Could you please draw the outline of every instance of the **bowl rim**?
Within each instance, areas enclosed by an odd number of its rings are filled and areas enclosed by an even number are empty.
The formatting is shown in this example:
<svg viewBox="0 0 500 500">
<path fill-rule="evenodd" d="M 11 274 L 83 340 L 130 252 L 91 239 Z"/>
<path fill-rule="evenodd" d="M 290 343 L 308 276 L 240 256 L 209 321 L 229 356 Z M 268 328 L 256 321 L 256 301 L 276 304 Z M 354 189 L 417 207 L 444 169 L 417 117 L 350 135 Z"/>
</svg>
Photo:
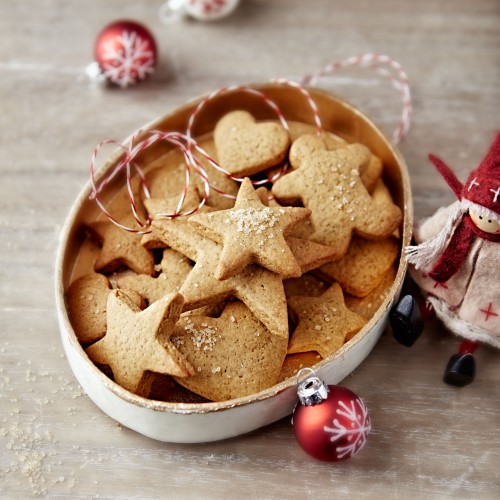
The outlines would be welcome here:
<svg viewBox="0 0 500 500">
<path fill-rule="evenodd" d="M 297 376 L 288 378 L 268 388 L 253 394 L 221 402 L 191 403 L 178 403 L 153 400 L 137 395 L 125 389 L 109 378 L 94 365 L 79 342 L 70 322 L 65 301 L 65 292 L 63 284 L 63 265 L 74 222 L 83 202 L 88 198 L 91 191 L 90 181 L 87 181 L 74 201 L 62 227 L 60 233 L 55 265 L 55 296 L 61 336 L 67 335 L 69 343 L 75 352 L 88 364 L 93 376 L 107 389 L 125 401 L 136 406 L 160 412 L 187 414 L 203 414 L 224 411 L 269 399 L 278 394 L 297 386 Z M 316 94 L 337 102 L 362 119 L 380 138 L 397 161 L 401 178 L 403 197 L 403 217 L 401 241 L 402 249 L 410 243 L 413 223 L 413 207 L 408 168 L 402 155 L 373 122 L 357 108 L 329 91 L 313 87 L 304 87 L 314 96 Z M 359 332 L 338 350 L 314 365 L 314 371 L 320 377 L 322 368 L 338 358 L 343 357 L 347 350 L 371 332 L 372 328 L 381 320 L 385 311 L 392 306 L 397 292 L 401 287 L 407 271 L 407 264 L 401 252 L 395 279 L 385 299 L 376 312 Z M 190 100 L 142 126 L 140 130 L 146 132 L 169 118 L 195 106 L 211 93 L 207 93 Z M 123 153 L 123 149 L 117 148 L 95 174 L 98 179 L 111 168 Z M 267 88 L 279 89 L 284 87 L 275 83 L 251 83 L 244 86 L 263 91 Z M 134 132 L 122 142 L 123 146 L 136 133 Z"/>
</svg>

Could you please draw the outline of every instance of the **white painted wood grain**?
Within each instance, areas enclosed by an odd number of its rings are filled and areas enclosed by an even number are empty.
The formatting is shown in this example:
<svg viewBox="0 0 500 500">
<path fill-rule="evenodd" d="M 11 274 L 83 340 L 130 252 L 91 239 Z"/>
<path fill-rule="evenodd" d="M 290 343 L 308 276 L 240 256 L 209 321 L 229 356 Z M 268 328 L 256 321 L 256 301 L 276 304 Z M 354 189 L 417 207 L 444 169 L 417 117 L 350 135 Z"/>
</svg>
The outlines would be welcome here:
<svg viewBox="0 0 500 500">
<path fill-rule="evenodd" d="M 388 53 L 406 66 L 412 82 L 415 107 L 413 130 L 401 148 L 411 171 L 417 219 L 430 214 L 452 197 L 425 158 L 432 150 L 454 167 L 461 178 L 480 161 L 499 123 L 500 95 L 500 4 L 495 0 L 422 2 L 384 0 L 378 2 L 245 0 L 233 17 L 215 24 L 188 22 L 166 27 L 157 20 L 159 2 L 105 1 L 21 0 L 1 4 L 0 26 L 0 497 L 24 498 L 34 494 L 81 498 L 418 498 L 499 498 L 498 464 L 500 460 L 499 353 L 484 347 L 477 353 L 478 371 L 474 385 L 459 390 L 440 383 L 442 369 L 458 343 L 436 322 L 429 324 L 423 336 L 412 349 L 401 348 L 387 333 L 364 364 L 344 384 L 363 396 L 371 412 L 374 430 L 366 448 L 353 461 L 335 465 L 313 462 L 296 446 L 288 419 L 239 438 L 205 445 L 170 445 L 158 443 L 121 428 L 99 411 L 79 389 L 61 352 L 53 297 L 53 265 L 59 230 L 70 206 L 86 179 L 91 150 L 102 138 L 124 138 L 134 129 L 190 98 L 229 83 L 260 81 L 276 76 L 297 77 L 328 62 L 369 51 Z M 105 23 L 125 16 L 141 20 L 155 32 L 160 49 L 160 67 L 154 79 L 128 91 L 94 89 L 83 77 L 84 67 L 90 62 L 95 34 Z M 358 70 L 326 79 L 323 83 L 365 111 L 389 134 L 400 109 L 390 88 L 373 76 Z"/>
</svg>

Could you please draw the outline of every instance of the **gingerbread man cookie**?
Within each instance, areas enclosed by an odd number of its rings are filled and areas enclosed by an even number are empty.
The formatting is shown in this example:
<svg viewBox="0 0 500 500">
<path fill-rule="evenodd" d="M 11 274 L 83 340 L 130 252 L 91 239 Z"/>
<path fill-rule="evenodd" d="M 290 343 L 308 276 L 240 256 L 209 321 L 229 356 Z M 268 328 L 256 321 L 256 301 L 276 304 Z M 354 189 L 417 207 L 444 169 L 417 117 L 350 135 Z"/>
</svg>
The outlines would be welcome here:
<svg viewBox="0 0 500 500">
<path fill-rule="evenodd" d="M 402 217 L 401 210 L 394 204 L 381 202 L 375 203 L 360 179 L 359 172 L 360 165 L 368 161 L 371 154 L 367 148 L 359 143 L 329 151 L 320 137 L 311 135 L 301 136 L 292 146 L 292 150 L 299 147 L 304 153 L 297 156 L 298 168 L 277 180 L 272 189 L 273 195 L 281 202 L 288 204 L 302 201 L 305 206 L 311 209 L 311 220 L 314 232 L 311 237 L 314 241 L 337 248 L 339 258 L 347 252 L 353 231 L 368 239 L 385 239 L 400 225 Z"/>
</svg>

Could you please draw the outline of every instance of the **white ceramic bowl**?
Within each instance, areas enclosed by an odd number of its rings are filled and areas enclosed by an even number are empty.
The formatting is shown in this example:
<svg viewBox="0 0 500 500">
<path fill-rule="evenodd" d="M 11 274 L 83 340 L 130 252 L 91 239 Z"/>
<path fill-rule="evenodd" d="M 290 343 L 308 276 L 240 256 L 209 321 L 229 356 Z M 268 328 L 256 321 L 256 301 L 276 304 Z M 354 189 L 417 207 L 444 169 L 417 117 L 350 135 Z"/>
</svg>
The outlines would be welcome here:
<svg viewBox="0 0 500 500">
<path fill-rule="evenodd" d="M 63 346 L 72 370 L 82 387 L 100 409 L 122 424 L 148 437 L 167 442 L 191 443 L 214 441 L 239 435 L 276 421 L 291 413 L 297 401 L 295 378 L 288 379 L 268 389 L 252 395 L 224 402 L 202 403 L 172 403 L 145 399 L 129 392 L 109 379 L 92 363 L 79 343 L 69 319 L 65 302 L 65 291 L 70 283 L 75 264 L 75 257 L 84 239 L 84 220 L 99 212 L 95 204 L 88 199 L 91 189 L 88 183 L 75 202 L 61 233 L 56 265 L 56 302 Z M 395 201 L 405 213 L 401 228 L 402 246 L 408 245 L 411 237 L 412 217 L 412 203 L 407 168 L 402 158 L 370 120 L 357 110 L 340 99 L 324 91 L 309 88 L 318 106 L 324 127 L 350 141 L 360 142 L 368 146 L 384 163 L 384 180 L 389 186 Z M 314 366 L 316 373 L 329 384 L 337 384 L 355 369 L 375 346 L 387 323 L 389 311 L 399 295 L 406 271 L 406 263 L 401 258 L 393 286 L 378 311 L 358 334 L 334 354 Z M 253 97 L 241 92 L 222 94 L 208 104 L 201 113 L 195 133 L 200 135 L 211 131 L 219 117 L 233 109 L 248 109 L 259 119 L 276 119 L 267 107 Z M 277 103 L 287 119 L 308 123 L 312 123 L 311 111 L 301 94 L 295 89 L 272 84 L 252 85 L 262 91 Z M 201 99 L 196 99 L 143 128 L 161 130 L 183 130 L 192 111 Z M 168 145 L 159 144 L 144 153 L 140 160 L 143 166 L 168 150 Z M 117 151 L 100 170 L 99 177 L 113 168 L 123 152 Z M 111 197 L 120 187 L 111 183 Z"/>
</svg>

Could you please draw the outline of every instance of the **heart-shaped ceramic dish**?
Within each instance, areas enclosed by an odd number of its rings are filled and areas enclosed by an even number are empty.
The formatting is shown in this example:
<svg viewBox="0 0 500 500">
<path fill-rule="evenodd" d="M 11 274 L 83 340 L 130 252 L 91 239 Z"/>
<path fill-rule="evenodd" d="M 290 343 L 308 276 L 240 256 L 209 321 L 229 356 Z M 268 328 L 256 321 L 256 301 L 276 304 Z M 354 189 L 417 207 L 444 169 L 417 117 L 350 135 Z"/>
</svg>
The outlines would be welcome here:
<svg viewBox="0 0 500 500">
<path fill-rule="evenodd" d="M 129 392 L 112 381 L 92 363 L 79 343 L 69 319 L 64 295 L 76 270 L 83 263 L 76 259 L 85 237 L 84 221 L 99 215 L 99 210 L 89 198 L 91 187 L 88 183 L 76 200 L 61 232 L 56 267 L 56 302 L 63 346 L 72 369 L 81 386 L 98 407 L 120 423 L 149 437 L 166 442 L 206 442 L 237 436 L 278 420 L 291 413 L 297 401 L 296 380 L 291 378 L 256 394 L 223 402 L 197 403 L 175 403 L 150 400 Z M 342 100 L 324 91 L 310 88 L 311 94 L 317 104 L 324 128 L 348 140 L 365 144 L 384 162 L 383 177 L 396 203 L 404 213 L 400 233 L 402 247 L 410 244 L 412 223 L 412 201 L 407 169 L 402 157 L 372 122 L 359 111 Z M 358 366 L 376 344 L 387 323 L 389 311 L 399 294 L 406 272 L 405 260 L 400 258 L 395 280 L 382 305 L 361 331 L 338 351 L 314 366 L 314 371 L 329 384 L 337 384 Z M 227 112 L 238 109 L 248 109 L 259 121 L 277 118 L 262 101 L 240 90 L 220 95 L 209 101 L 199 116 L 194 132 L 195 137 L 211 132 L 219 119 Z M 277 104 L 287 119 L 305 123 L 313 123 L 311 110 L 303 95 L 296 89 L 275 84 L 251 85 L 264 93 Z M 185 130 L 190 115 L 203 97 L 177 109 L 146 126 L 143 130 Z M 167 143 L 157 143 L 145 151 L 139 159 L 141 165 L 146 165 L 171 149 Z M 124 153 L 118 150 L 106 163 L 98 173 L 101 178 L 111 171 Z M 112 180 L 105 195 L 111 199 L 123 186 Z"/>
</svg>

